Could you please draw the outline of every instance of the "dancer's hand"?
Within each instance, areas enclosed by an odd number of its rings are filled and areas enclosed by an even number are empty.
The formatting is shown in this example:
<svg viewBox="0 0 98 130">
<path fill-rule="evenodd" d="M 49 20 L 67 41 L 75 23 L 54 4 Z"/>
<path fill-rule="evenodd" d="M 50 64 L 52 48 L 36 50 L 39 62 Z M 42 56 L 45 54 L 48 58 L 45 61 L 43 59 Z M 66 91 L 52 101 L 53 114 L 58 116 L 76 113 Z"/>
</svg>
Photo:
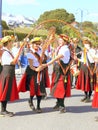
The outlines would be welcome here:
<svg viewBox="0 0 98 130">
<path fill-rule="evenodd" d="M 48 64 L 43 64 L 41 65 L 35 69 L 37 70 L 35 71 L 39 72 L 48 66 L 46 65 Z"/>
</svg>

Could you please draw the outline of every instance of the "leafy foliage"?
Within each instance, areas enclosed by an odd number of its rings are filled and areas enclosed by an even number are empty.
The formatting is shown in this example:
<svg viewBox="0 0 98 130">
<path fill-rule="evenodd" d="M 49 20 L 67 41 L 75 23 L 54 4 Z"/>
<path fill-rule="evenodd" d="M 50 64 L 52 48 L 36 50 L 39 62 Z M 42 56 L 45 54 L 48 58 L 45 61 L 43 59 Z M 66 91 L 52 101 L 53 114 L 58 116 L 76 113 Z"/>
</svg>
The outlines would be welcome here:
<svg viewBox="0 0 98 130">
<path fill-rule="evenodd" d="M 5 21 L 2 20 L 2 24 L 1 22 L 3 30 L 5 29 L 9 29 L 9 28 Z"/>
<path fill-rule="evenodd" d="M 69 13 L 64 9 L 57 9 L 53 10 L 44 12 L 42 15 L 41 14 L 37 22 L 38 24 L 44 21 L 49 20 L 55 19 L 64 21 L 68 23 L 73 23 L 71 22 L 75 21 L 74 15 Z M 62 28 L 64 25 L 64 24 L 56 22 L 56 21 L 48 23 L 47 23 L 43 26 L 47 29 L 48 29 L 52 26 L 56 27 L 57 33 L 61 33 Z"/>
</svg>

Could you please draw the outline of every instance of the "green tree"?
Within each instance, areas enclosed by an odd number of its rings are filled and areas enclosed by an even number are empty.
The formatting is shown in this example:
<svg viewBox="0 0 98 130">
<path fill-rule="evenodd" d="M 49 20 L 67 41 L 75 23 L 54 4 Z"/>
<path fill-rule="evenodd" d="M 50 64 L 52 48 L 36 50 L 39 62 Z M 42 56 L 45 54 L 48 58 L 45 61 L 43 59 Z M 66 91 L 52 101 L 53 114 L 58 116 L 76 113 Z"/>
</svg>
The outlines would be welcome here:
<svg viewBox="0 0 98 130">
<path fill-rule="evenodd" d="M 3 30 L 8 30 L 9 28 L 6 23 L 6 22 L 2 20 L 2 26 Z"/>
<path fill-rule="evenodd" d="M 81 38 L 81 36 L 79 30 L 71 26 L 67 25 L 62 28 L 62 33 L 66 34 L 71 38 L 78 37 L 76 38 Z"/>
<path fill-rule="evenodd" d="M 85 29 L 94 29 L 94 24 L 93 23 L 89 21 L 86 21 L 82 23 L 82 28 Z"/>
<path fill-rule="evenodd" d="M 69 13 L 64 9 L 57 9 L 48 11 L 45 12 L 41 15 L 40 16 L 37 22 L 37 24 L 38 24 L 44 21 L 47 21 L 55 19 L 56 20 L 61 20 L 70 24 L 71 23 L 75 21 L 75 19 L 74 15 Z M 61 33 L 62 28 L 64 25 L 64 23 L 61 23 L 57 21 L 51 22 L 52 21 L 45 23 L 44 27 L 47 29 L 48 29 L 52 26 L 55 26 L 57 30 L 57 33 Z"/>
</svg>

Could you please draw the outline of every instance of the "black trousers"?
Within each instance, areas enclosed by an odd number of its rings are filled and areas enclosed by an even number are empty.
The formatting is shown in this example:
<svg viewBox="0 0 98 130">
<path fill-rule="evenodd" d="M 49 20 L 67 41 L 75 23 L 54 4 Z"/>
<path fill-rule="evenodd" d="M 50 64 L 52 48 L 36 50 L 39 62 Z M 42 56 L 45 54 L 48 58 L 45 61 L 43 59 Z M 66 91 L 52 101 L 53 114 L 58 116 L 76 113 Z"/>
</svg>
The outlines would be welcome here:
<svg viewBox="0 0 98 130">
<path fill-rule="evenodd" d="M 1 112 L 2 112 L 6 111 L 7 103 L 7 101 L 2 101 L 1 104 Z"/>
<path fill-rule="evenodd" d="M 42 96 L 36 96 L 37 98 L 37 108 L 40 108 L 40 104 L 42 99 Z M 30 102 L 33 102 L 33 96 L 30 96 Z"/>
<path fill-rule="evenodd" d="M 85 97 L 88 98 L 86 97 L 90 98 L 92 94 L 92 91 L 86 92 L 85 90 Z"/>
<path fill-rule="evenodd" d="M 57 105 L 63 107 L 64 107 L 64 98 L 57 98 Z"/>
</svg>

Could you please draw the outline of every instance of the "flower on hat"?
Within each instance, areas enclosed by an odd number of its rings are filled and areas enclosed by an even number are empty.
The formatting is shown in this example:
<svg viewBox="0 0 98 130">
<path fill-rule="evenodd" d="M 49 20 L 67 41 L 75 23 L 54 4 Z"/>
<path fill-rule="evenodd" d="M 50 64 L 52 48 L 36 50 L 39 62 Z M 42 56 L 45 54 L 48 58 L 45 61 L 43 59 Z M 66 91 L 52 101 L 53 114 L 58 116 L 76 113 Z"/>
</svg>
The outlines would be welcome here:
<svg viewBox="0 0 98 130">
<path fill-rule="evenodd" d="M 68 42 L 69 41 L 69 37 L 68 36 L 64 34 L 60 34 L 60 36 L 59 34 L 60 38 L 64 39 L 63 40 Z"/>
<path fill-rule="evenodd" d="M 72 39 L 74 40 L 72 41 L 77 41 L 78 43 L 79 39 L 76 37 Z"/>
</svg>

